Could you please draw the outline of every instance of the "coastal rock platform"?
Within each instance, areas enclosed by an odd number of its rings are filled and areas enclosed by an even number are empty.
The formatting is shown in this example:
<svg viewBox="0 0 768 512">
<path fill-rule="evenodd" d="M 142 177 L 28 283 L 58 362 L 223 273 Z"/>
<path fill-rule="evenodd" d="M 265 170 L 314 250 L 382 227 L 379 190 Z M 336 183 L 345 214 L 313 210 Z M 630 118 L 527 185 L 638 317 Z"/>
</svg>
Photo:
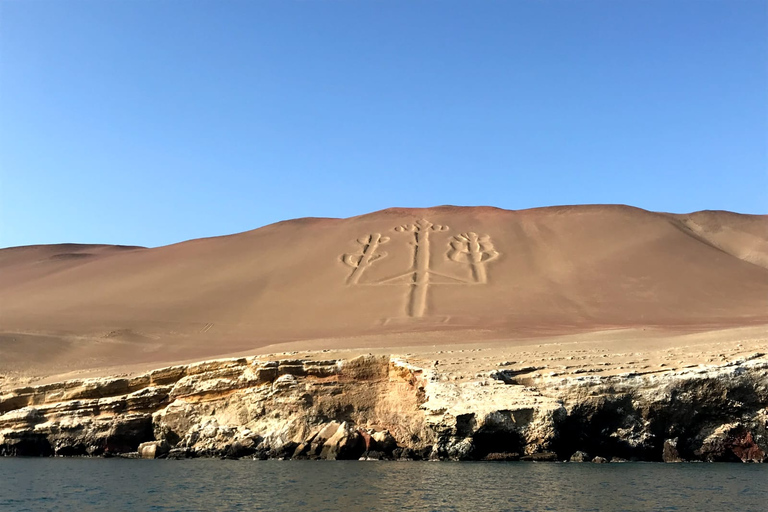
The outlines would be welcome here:
<svg viewBox="0 0 768 512">
<path fill-rule="evenodd" d="M 427 361 L 420 356 L 366 354 L 344 359 L 319 359 L 328 353 L 239 357 L 172 366 L 135 375 L 80 379 L 8 390 L 0 396 L 0 456 L 117 456 L 155 458 L 201 457 L 307 459 L 523 460 L 538 461 L 702 461 L 765 462 L 768 454 L 768 360 L 764 353 L 747 351 L 765 341 L 758 337 L 715 362 L 668 370 L 663 362 L 652 370 L 619 372 L 582 365 L 554 364 L 485 360 L 479 347 L 441 353 L 442 360 Z M 581 354 L 611 360 L 598 350 Z M 468 361 L 475 373 L 463 374 Z"/>
</svg>

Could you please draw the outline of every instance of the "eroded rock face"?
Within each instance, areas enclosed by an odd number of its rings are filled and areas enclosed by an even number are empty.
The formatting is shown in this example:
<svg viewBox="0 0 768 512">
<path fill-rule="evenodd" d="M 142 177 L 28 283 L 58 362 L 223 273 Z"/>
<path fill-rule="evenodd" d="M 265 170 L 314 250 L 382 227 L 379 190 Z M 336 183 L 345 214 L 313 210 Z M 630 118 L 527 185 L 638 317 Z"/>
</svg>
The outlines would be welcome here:
<svg viewBox="0 0 768 512">
<path fill-rule="evenodd" d="M 582 451 L 576 451 L 569 459 L 570 462 L 588 462 L 592 459 L 591 458 L 588 454 Z"/>
<path fill-rule="evenodd" d="M 663 447 L 662 458 L 663 462 L 671 463 L 684 462 L 680 455 L 677 449 L 677 438 L 665 440 Z"/>
<path fill-rule="evenodd" d="M 138 446 L 137 455 L 142 458 L 150 459 L 161 458 L 167 455 L 171 448 L 169 444 L 165 441 L 151 441 L 142 443 Z"/>
<path fill-rule="evenodd" d="M 519 383 L 515 373 L 497 369 L 468 382 L 442 379 L 436 365 L 418 365 L 398 357 L 364 356 L 348 360 L 262 360 L 254 358 L 226 359 L 160 369 L 134 377 L 79 380 L 18 389 L 0 396 L 0 456 L 88 455 L 103 456 L 126 454 L 144 458 L 225 457 L 332 459 L 566 460 L 583 461 L 663 460 L 669 462 L 688 460 L 764 462 L 768 451 L 768 362 L 761 355 L 721 365 L 644 375 L 630 374 L 607 377 L 573 375 L 566 377 L 529 376 Z"/>
</svg>

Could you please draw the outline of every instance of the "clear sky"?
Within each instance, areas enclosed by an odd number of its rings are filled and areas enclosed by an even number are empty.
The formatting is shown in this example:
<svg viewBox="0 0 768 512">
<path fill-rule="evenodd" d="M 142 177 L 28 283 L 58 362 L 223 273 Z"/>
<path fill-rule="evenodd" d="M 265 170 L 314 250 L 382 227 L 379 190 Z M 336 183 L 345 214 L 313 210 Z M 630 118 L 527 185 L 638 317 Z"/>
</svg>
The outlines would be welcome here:
<svg viewBox="0 0 768 512">
<path fill-rule="evenodd" d="M 444 0 L 241 0 L 0 0 L 0 246 L 66 242 L 156 245 L 253 229 L 276 221 L 303 216 L 346 217 L 393 206 L 490 205 L 511 209 L 563 204 L 624 203 L 648 209 L 677 212 L 716 209 L 768 214 L 768 3 L 764 0 L 468 0 L 460 2 Z"/>
</svg>

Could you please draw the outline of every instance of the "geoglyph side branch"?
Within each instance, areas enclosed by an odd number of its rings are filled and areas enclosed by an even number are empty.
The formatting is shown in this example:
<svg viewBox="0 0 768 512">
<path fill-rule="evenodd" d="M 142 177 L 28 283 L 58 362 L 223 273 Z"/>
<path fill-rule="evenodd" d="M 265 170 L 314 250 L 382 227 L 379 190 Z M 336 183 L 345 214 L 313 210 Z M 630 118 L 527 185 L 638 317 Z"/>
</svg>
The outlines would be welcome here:
<svg viewBox="0 0 768 512">
<path fill-rule="evenodd" d="M 362 245 L 360 252 L 347 254 L 342 255 L 342 261 L 354 269 L 347 279 L 347 284 L 357 284 L 366 268 L 367 268 L 375 261 L 386 256 L 387 252 L 377 252 L 380 244 L 386 243 L 391 239 L 382 236 L 378 232 L 361 238 L 356 241 Z"/>
<path fill-rule="evenodd" d="M 497 258 L 499 254 L 493 247 L 492 243 L 488 235 L 483 235 L 479 236 L 473 232 L 469 232 L 458 235 L 455 235 L 450 244 L 449 257 L 453 261 L 463 263 L 467 263 L 471 266 L 474 282 L 482 284 L 487 283 L 487 275 L 485 265 L 484 264 Z"/>
</svg>

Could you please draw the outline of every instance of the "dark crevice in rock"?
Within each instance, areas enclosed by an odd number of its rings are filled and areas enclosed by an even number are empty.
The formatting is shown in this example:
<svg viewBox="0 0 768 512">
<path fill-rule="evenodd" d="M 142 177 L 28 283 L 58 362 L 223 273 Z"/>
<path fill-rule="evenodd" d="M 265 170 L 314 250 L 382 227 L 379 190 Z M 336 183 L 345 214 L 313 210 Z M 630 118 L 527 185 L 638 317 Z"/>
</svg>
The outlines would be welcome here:
<svg viewBox="0 0 768 512">
<path fill-rule="evenodd" d="M 562 460 L 566 460 L 575 452 L 580 451 L 605 457 L 618 457 L 627 459 L 652 460 L 660 460 L 661 453 L 655 456 L 656 447 L 653 441 L 633 445 L 630 439 L 633 433 L 641 434 L 642 430 L 640 412 L 634 409 L 632 396 L 623 394 L 612 396 L 591 397 L 573 406 L 567 415 L 557 427 L 558 434 L 553 444 L 554 450 Z M 623 432 L 625 436 L 616 436 L 616 432 Z"/>
<path fill-rule="evenodd" d="M 480 428 L 473 436 L 473 443 L 474 449 L 471 454 L 472 459 L 477 460 L 515 460 L 520 457 L 524 445 L 523 440 L 518 432 Z"/>
</svg>

